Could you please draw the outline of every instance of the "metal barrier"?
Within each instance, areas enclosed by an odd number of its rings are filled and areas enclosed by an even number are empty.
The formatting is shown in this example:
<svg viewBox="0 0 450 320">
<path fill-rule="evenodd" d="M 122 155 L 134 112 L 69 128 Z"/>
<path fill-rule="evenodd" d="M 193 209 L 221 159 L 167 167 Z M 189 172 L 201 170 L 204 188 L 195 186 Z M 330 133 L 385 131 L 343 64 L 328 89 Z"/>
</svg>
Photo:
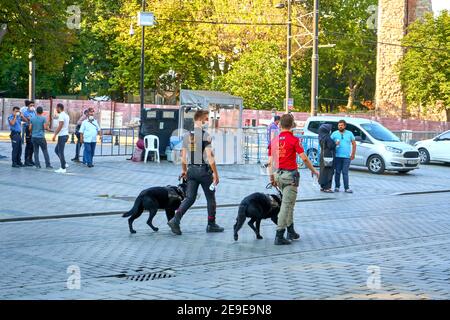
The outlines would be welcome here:
<svg viewBox="0 0 450 320">
<path fill-rule="evenodd" d="M 268 161 L 267 127 L 247 127 L 243 129 L 243 149 L 244 151 L 243 156 L 246 163 L 266 164 Z M 317 137 L 304 136 L 300 133 L 300 129 L 294 129 L 293 131 L 295 136 L 299 137 L 306 154 L 315 167 L 320 165 L 320 148 Z M 299 156 L 297 156 L 297 162 L 300 168 L 304 168 L 305 167 L 303 162 Z"/>
<path fill-rule="evenodd" d="M 138 129 L 132 128 L 117 129 L 111 128 L 101 128 L 101 139 L 100 146 L 97 146 L 95 156 L 121 156 L 132 155 L 138 138 Z"/>
<path fill-rule="evenodd" d="M 431 139 L 441 133 L 442 132 L 436 131 L 418 131 L 406 130 L 402 130 L 400 131 L 392 131 L 396 136 L 400 138 L 400 140 L 409 144 L 413 145 L 415 142 L 423 140 Z"/>
</svg>

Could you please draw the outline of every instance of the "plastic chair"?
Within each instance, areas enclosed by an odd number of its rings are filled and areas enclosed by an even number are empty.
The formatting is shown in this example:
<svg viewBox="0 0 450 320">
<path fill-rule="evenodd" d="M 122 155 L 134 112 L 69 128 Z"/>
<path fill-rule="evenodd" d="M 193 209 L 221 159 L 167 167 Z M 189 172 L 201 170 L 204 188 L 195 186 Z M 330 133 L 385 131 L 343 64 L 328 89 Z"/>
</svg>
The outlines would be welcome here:
<svg viewBox="0 0 450 320">
<path fill-rule="evenodd" d="M 155 158 L 158 163 L 160 162 L 159 147 L 159 139 L 157 136 L 153 135 L 148 135 L 144 137 L 144 142 L 145 150 L 144 163 L 148 162 L 147 161 L 148 156 L 149 152 L 153 152 L 157 153 Z"/>
</svg>

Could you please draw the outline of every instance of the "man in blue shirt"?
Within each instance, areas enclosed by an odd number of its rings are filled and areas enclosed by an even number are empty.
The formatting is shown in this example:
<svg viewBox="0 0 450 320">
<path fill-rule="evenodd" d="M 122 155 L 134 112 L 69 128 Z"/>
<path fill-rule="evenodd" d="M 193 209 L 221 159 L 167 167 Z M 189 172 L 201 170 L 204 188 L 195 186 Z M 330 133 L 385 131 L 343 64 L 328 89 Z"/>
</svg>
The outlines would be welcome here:
<svg viewBox="0 0 450 320">
<path fill-rule="evenodd" d="M 93 167 L 93 159 L 95 152 L 95 148 L 97 139 L 97 135 L 100 133 L 100 128 L 97 122 L 94 118 L 94 109 L 89 107 L 88 112 L 88 119 L 84 120 L 82 123 L 79 131 L 80 135 L 80 143 L 85 145 L 84 146 L 83 159 L 83 163 L 89 167 Z"/>
<path fill-rule="evenodd" d="M 40 105 L 37 109 L 37 115 L 31 118 L 29 127 L 31 132 L 32 138 L 31 138 L 34 151 L 34 156 L 35 164 L 36 168 L 41 168 L 39 158 L 39 149 L 41 148 L 44 155 L 47 170 L 53 168 L 50 163 L 50 160 L 47 147 L 47 143 L 45 137 L 45 130 L 49 130 L 48 129 L 47 119 L 43 115 L 43 109 Z"/>
<path fill-rule="evenodd" d="M 21 113 L 19 107 L 13 107 L 12 114 L 8 118 L 8 122 L 11 132 L 10 136 L 12 145 L 12 167 L 16 168 L 24 166 L 21 162 L 22 147 L 21 130 Z"/>
<path fill-rule="evenodd" d="M 36 115 L 35 109 L 34 106 L 34 101 L 26 100 L 25 99 L 25 104 L 28 108 L 23 112 L 22 119 L 24 123 L 24 128 L 23 126 L 24 131 L 26 144 L 25 151 L 25 166 L 34 166 L 35 164 L 33 161 L 33 149 L 34 151 L 32 140 L 31 141 L 32 135 L 30 129 L 30 124 L 31 118 L 35 117 Z"/>
<path fill-rule="evenodd" d="M 332 133 L 331 137 L 336 144 L 335 171 L 335 192 L 339 192 L 340 184 L 340 180 L 341 172 L 343 176 L 344 188 L 346 193 L 350 193 L 354 192 L 349 188 L 349 175 L 348 177 L 350 162 L 355 159 L 356 145 L 355 138 L 352 132 L 346 130 L 346 121 L 341 119 L 338 123 L 338 130 Z"/>
</svg>

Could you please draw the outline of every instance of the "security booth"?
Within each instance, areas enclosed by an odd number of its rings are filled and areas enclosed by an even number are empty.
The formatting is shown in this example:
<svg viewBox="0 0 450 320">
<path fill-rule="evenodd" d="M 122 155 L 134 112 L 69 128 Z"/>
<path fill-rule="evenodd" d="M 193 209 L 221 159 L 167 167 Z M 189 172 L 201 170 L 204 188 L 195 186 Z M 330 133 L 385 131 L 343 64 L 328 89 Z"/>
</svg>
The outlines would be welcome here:
<svg viewBox="0 0 450 320">
<path fill-rule="evenodd" d="M 187 131 L 193 130 L 194 126 L 193 116 L 197 110 L 202 109 L 208 110 L 210 115 L 209 128 L 208 132 L 212 138 L 212 145 L 214 149 L 216 162 L 218 164 L 239 164 L 243 163 L 242 146 L 242 126 L 243 100 L 241 97 L 233 96 L 225 92 L 215 91 L 191 90 L 181 90 L 180 95 L 180 105 L 179 128 L 183 129 L 178 131 L 178 139 L 181 139 L 183 134 Z"/>
<path fill-rule="evenodd" d="M 159 139 L 159 151 L 161 158 L 166 157 L 166 150 L 170 145 L 170 139 L 173 133 L 178 129 L 179 119 L 179 114 L 180 110 L 175 108 L 163 108 L 165 109 L 151 107 L 153 108 L 143 108 L 141 115 L 141 119 L 140 138 L 143 138 L 147 135 L 156 135 Z"/>
</svg>

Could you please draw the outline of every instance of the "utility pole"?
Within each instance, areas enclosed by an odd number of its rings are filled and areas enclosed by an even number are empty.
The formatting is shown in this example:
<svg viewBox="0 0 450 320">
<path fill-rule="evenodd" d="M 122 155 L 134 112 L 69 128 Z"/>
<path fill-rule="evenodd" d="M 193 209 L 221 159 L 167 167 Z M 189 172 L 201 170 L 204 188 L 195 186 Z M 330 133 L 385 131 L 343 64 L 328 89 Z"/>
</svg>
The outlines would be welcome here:
<svg viewBox="0 0 450 320">
<path fill-rule="evenodd" d="M 34 53 L 33 42 L 31 42 L 31 46 L 29 54 L 29 82 L 28 99 L 34 101 L 35 99 L 35 57 Z"/>
<path fill-rule="evenodd" d="M 289 106 L 288 106 L 291 95 L 291 57 L 292 41 L 291 43 L 292 35 L 292 9 L 291 4 L 292 6 L 292 0 L 287 0 L 288 19 L 287 24 L 287 52 L 286 75 L 286 87 L 285 108 L 285 112 L 289 114 Z"/>
<path fill-rule="evenodd" d="M 319 55 L 318 50 L 319 44 L 318 33 L 319 11 L 319 0 L 314 0 L 313 25 L 313 43 L 312 66 L 311 91 L 311 116 L 316 116 L 318 108 L 318 75 Z"/>
<path fill-rule="evenodd" d="M 140 103 L 141 115 L 143 114 L 144 110 L 144 75 L 145 55 L 145 26 L 142 25 L 142 29 L 141 34 L 142 37 L 141 42 L 141 58 L 140 79 Z M 145 12 L 146 6 L 146 1 L 142 0 L 142 12 Z"/>
</svg>

